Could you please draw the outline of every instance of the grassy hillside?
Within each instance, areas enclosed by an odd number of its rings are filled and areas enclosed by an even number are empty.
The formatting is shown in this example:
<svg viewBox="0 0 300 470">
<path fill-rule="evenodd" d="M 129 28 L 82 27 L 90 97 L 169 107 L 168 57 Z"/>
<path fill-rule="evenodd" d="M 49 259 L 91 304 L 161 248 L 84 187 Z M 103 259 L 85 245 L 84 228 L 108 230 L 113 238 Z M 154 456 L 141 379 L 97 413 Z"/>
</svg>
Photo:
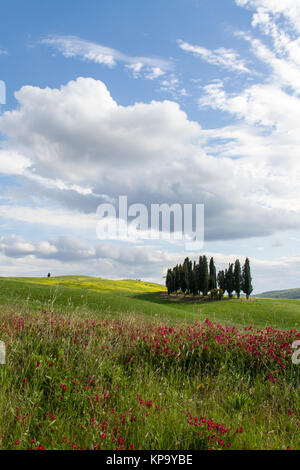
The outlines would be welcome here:
<svg viewBox="0 0 300 470">
<path fill-rule="evenodd" d="M 271 291 L 265 292 L 261 294 L 259 294 L 259 297 L 266 298 L 285 299 L 300 299 L 300 288 L 293 288 L 295 289 L 290 289 Z"/>
<path fill-rule="evenodd" d="M 25 310 L 39 312 L 45 309 L 59 313 L 82 312 L 88 312 L 94 315 L 112 315 L 116 318 L 127 313 L 133 313 L 147 318 L 175 322 L 185 322 L 190 323 L 203 320 L 208 317 L 213 321 L 240 326 L 250 325 L 261 328 L 271 325 L 274 327 L 283 329 L 300 327 L 300 302 L 296 300 L 283 300 L 255 299 L 248 301 L 244 299 L 238 299 L 210 302 L 202 302 L 198 300 L 185 302 L 178 301 L 172 296 L 169 300 L 165 295 L 165 288 L 161 285 L 132 280 L 116 281 L 90 277 L 76 276 L 66 276 L 54 278 L 0 278 L 0 304 L 14 306 L 19 311 Z"/>
<path fill-rule="evenodd" d="M 293 328 L 299 329 L 299 301 L 260 299 L 250 301 L 233 299 L 220 302 L 205 302 L 177 297 L 168 298 L 162 286 L 136 281 L 115 281 L 86 277 L 69 276 L 56 278 L 0 278 L 0 340 L 6 344 L 6 365 L 0 365 L 0 449 L 100 449 L 165 449 L 195 450 L 208 449 L 300 449 L 299 430 L 299 365 L 293 365 L 291 345 L 300 335 Z M 287 330 L 277 330 L 266 325 Z"/>
</svg>

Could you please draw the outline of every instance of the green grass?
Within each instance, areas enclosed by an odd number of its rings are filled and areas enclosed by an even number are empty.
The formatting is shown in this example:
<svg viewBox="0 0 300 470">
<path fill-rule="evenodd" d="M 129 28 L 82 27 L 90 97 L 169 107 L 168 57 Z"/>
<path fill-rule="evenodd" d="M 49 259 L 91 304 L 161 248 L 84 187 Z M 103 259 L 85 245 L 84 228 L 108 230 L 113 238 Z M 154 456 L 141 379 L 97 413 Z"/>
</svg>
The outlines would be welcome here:
<svg viewBox="0 0 300 470">
<path fill-rule="evenodd" d="M 45 308 L 59 312 L 74 312 L 87 311 L 93 313 L 110 314 L 117 316 L 129 313 L 175 322 L 192 322 L 203 320 L 207 317 L 214 321 L 240 326 L 251 325 L 258 328 L 263 328 L 270 325 L 280 329 L 299 328 L 300 324 L 300 301 L 296 300 L 266 299 L 256 298 L 249 301 L 236 299 L 210 302 L 203 302 L 199 299 L 191 302 L 178 302 L 173 298 L 169 299 L 161 296 L 165 292 L 165 288 L 157 284 L 147 283 L 133 280 L 117 281 L 81 276 L 65 276 L 54 278 L 0 278 L 0 304 L 26 308 L 39 312 Z"/>
<path fill-rule="evenodd" d="M 239 348 L 240 338 L 235 330 L 226 330 L 208 323 L 194 327 L 193 323 L 202 321 L 207 317 L 224 325 L 237 325 L 244 336 L 243 327 L 251 325 L 255 328 L 299 329 L 299 301 L 260 299 L 250 301 L 233 299 L 216 302 L 183 300 L 174 296 L 168 299 L 162 286 L 132 280 L 116 281 L 86 277 L 69 276 L 56 278 L 0 278 L 0 338 L 7 346 L 7 364 L 0 366 L 0 449 L 27 449 L 31 448 L 62 449 L 112 449 L 132 446 L 136 449 L 219 449 L 228 446 L 233 449 L 300 449 L 299 432 L 299 366 L 293 365 L 288 354 L 282 358 L 286 368 L 280 368 L 268 350 L 281 351 L 281 342 L 292 343 L 296 332 L 282 333 L 251 333 L 261 351 L 261 357 Z M 192 425 L 195 417 L 209 419 L 226 427 L 226 432 L 208 430 L 207 423 L 201 426 Z M 219 440 L 207 439 L 214 434 Z M 224 337 L 231 338 L 227 346 Z"/>
</svg>

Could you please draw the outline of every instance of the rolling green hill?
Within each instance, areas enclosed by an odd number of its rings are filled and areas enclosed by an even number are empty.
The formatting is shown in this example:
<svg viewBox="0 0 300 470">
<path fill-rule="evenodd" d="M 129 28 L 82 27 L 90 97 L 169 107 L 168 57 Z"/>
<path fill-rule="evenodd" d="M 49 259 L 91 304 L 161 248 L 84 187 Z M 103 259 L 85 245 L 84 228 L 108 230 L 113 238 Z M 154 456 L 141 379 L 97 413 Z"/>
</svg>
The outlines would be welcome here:
<svg viewBox="0 0 300 470">
<path fill-rule="evenodd" d="M 269 450 L 300 449 L 299 432 L 299 368 L 290 358 L 290 348 L 300 331 L 300 300 L 246 298 L 217 301 L 190 296 L 176 295 L 168 296 L 163 286 L 134 280 L 115 281 L 83 276 L 65 276 L 54 278 L 0 278 L 0 338 L 5 346 L 5 361 L 0 364 L 0 449 L 69 450 L 161 449 L 184 450 L 230 449 L 235 450 Z"/>
<path fill-rule="evenodd" d="M 289 328 L 300 328 L 300 300 L 294 300 L 254 298 L 248 301 L 244 298 L 219 301 L 202 301 L 198 299 L 185 301 L 166 296 L 165 288 L 161 285 L 134 280 L 115 281 L 99 278 L 83 276 L 63 276 L 52 278 L 0 278 L 0 306 L 6 307 L 18 312 L 40 312 L 46 309 L 58 313 L 77 313 L 81 315 L 123 317 L 129 314 L 141 316 L 149 320 L 157 320 L 167 322 L 182 322 L 191 323 L 204 320 L 208 317 L 213 321 L 239 326 L 251 325 L 260 328 L 267 326 L 284 329 Z"/>
<path fill-rule="evenodd" d="M 271 291 L 265 292 L 261 294 L 258 295 L 258 297 L 266 298 L 283 299 L 300 299 L 300 288 L 295 288 L 293 289 L 288 289 Z"/>
</svg>

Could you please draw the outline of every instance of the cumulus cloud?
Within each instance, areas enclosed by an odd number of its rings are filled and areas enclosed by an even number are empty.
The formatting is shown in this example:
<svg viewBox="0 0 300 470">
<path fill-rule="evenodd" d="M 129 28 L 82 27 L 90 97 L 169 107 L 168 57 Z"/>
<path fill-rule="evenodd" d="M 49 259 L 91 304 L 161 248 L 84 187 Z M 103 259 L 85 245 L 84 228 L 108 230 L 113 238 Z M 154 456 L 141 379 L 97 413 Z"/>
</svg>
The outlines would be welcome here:
<svg viewBox="0 0 300 470">
<path fill-rule="evenodd" d="M 81 272 L 84 266 L 86 274 L 93 274 L 93 264 L 91 269 L 88 263 L 100 263 L 99 266 L 102 266 L 102 262 L 110 263 L 111 269 L 110 276 L 114 276 L 118 266 L 125 273 L 127 269 L 136 276 L 144 271 L 151 272 L 152 276 L 160 272 L 159 279 L 161 279 L 168 266 L 174 262 L 178 262 L 179 258 L 179 254 L 171 254 L 150 246 L 145 247 L 133 246 L 119 246 L 115 244 L 98 242 L 94 244 L 72 236 L 63 236 L 47 241 L 28 242 L 20 236 L 14 235 L 0 238 L 0 250 L 4 257 L 18 260 L 23 258 L 41 260 L 57 261 L 61 263 L 75 263 L 82 262 Z"/>
<path fill-rule="evenodd" d="M 216 80 L 203 87 L 199 103 L 200 108 L 209 108 L 226 113 L 235 118 L 235 122 L 225 127 L 208 131 L 210 143 L 205 150 L 226 157 L 238 158 L 242 156 L 249 164 L 248 168 L 257 183 L 261 178 L 261 193 L 255 195 L 255 200 L 273 207 L 292 209 L 299 213 L 300 208 L 298 186 L 300 174 L 299 155 L 299 146 L 300 142 L 298 128 L 300 101 L 300 45 L 299 38 L 294 37 L 291 28 L 297 30 L 300 11 L 295 2 L 284 2 L 258 0 L 256 1 L 237 1 L 238 5 L 255 9 L 252 24 L 253 28 L 260 26 L 262 33 L 269 37 L 268 45 L 248 33 L 238 34 L 249 42 L 252 52 L 261 62 L 269 67 L 268 74 L 259 82 L 245 88 L 239 92 L 227 92 L 225 85 L 221 80 Z M 282 17 L 289 21 L 282 22 Z"/>
<path fill-rule="evenodd" d="M 286 100 L 278 94 L 278 100 L 272 100 L 273 89 L 254 87 L 237 96 L 228 95 L 219 82 L 205 89 L 202 103 L 234 114 L 246 123 L 225 128 L 205 130 L 196 122 L 190 120 L 178 104 L 171 101 L 139 103 L 129 106 L 121 106 L 111 96 L 103 82 L 89 78 L 79 78 L 58 89 L 25 86 L 15 94 L 19 104 L 16 110 L 6 112 L 0 116 L 0 131 L 7 137 L 0 151 L 0 161 L 8 162 L 7 154 L 21 155 L 26 167 L 22 175 L 39 194 L 58 201 L 70 207 L 78 202 L 78 208 L 87 214 L 81 223 L 89 227 L 92 219 L 88 213 L 94 213 L 97 203 L 105 199 L 114 201 L 122 194 L 127 195 L 130 203 L 205 203 L 206 239 L 211 240 L 267 235 L 275 231 L 299 227 L 298 205 L 289 206 L 290 199 L 299 195 L 297 184 L 298 172 L 297 159 L 299 138 L 292 120 L 298 117 L 297 98 Z M 78 225 L 79 214 L 57 210 L 53 218 L 46 208 L 34 209 L 14 204 L 0 206 L 1 215 L 6 218 L 26 218 L 30 222 L 35 211 L 41 223 L 67 223 Z M 292 137 L 286 135 L 287 129 L 281 115 L 283 105 L 290 117 Z M 282 169 L 283 155 L 295 166 Z M 265 126 L 276 127 L 276 131 L 266 135 Z M 22 165 L 17 165 L 18 173 L 22 173 Z M 286 191 L 287 180 L 290 191 Z"/>
<path fill-rule="evenodd" d="M 28 242 L 24 240 L 21 236 L 15 235 L 11 235 L 7 237 L 2 237 L 0 240 L 0 249 L 7 257 L 18 258 L 25 256 L 36 254 L 40 257 L 48 257 L 58 252 L 55 246 L 48 242 Z"/>
<path fill-rule="evenodd" d="M 223 47 L 214 50 L 210 50 L 202 46 L 190 44 L 179 39 L 178 43 L 180 48 L 186 52 L 190 52 L 199 57 L 206 62 L 210 64 L 215 65 L 235 72 L 244 73 L 251 73 L 249 69 L 246 65 L 246 61 L 240 57 L 238 53 L 232 49 L 227 49 Z"/>
<path fill-rule="evenodd" d="M 81 59 L 110 67 L 114 67 L 119 62 L 124 63 L 127 68 L 132 71 L 135 78 L 139 78 L 142 74 L 144 78 L 152 80 L 159 77 L 172 68 L 171 62 L 165 59 L 145 57 L 135 57 L 127 55 L 117 50 L 100 44 L 85 40 L 75 36 L 58 36 L 50 36 L 40 41 L 42 43 L 53 47 L 59 51 L 64 57 L 68 58 L 77 57 Z"/>
<path fill-rule="evenodd" d="M 31 163 L 30 159 L 19 153 L 13 150 L 4 151 L 4 149 L 1 153 L 0 164 L 0 174 L 9 175 L 21 175 L 25 173 L 26 168 L 30 167 Z"/>
</svg>

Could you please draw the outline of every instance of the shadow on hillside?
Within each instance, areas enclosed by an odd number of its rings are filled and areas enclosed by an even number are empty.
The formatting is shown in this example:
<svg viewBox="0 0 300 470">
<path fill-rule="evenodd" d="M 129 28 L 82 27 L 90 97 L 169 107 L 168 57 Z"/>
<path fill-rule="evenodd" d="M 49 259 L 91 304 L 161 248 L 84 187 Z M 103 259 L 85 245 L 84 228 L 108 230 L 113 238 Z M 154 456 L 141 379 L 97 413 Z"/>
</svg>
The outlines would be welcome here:
<svg viewBox="0 0 300 470">
<path fill-rule="evenodd" d="M 132 298 L 140 300 L 147 301 L 163 305 L 175 306 L 179 304 L 197 304 L 216 303 L 227 301 L 231 299 L 225 298 L 221 300 L 213 300 L 207 297 L 205 298 L 197 296 L 189 296 L 177 295 L 179 296 L 172 295 L 168 296 L 165 292 L 157 292 L 153 293 L 142 293 L 133 295 Z"/>
</svg>

